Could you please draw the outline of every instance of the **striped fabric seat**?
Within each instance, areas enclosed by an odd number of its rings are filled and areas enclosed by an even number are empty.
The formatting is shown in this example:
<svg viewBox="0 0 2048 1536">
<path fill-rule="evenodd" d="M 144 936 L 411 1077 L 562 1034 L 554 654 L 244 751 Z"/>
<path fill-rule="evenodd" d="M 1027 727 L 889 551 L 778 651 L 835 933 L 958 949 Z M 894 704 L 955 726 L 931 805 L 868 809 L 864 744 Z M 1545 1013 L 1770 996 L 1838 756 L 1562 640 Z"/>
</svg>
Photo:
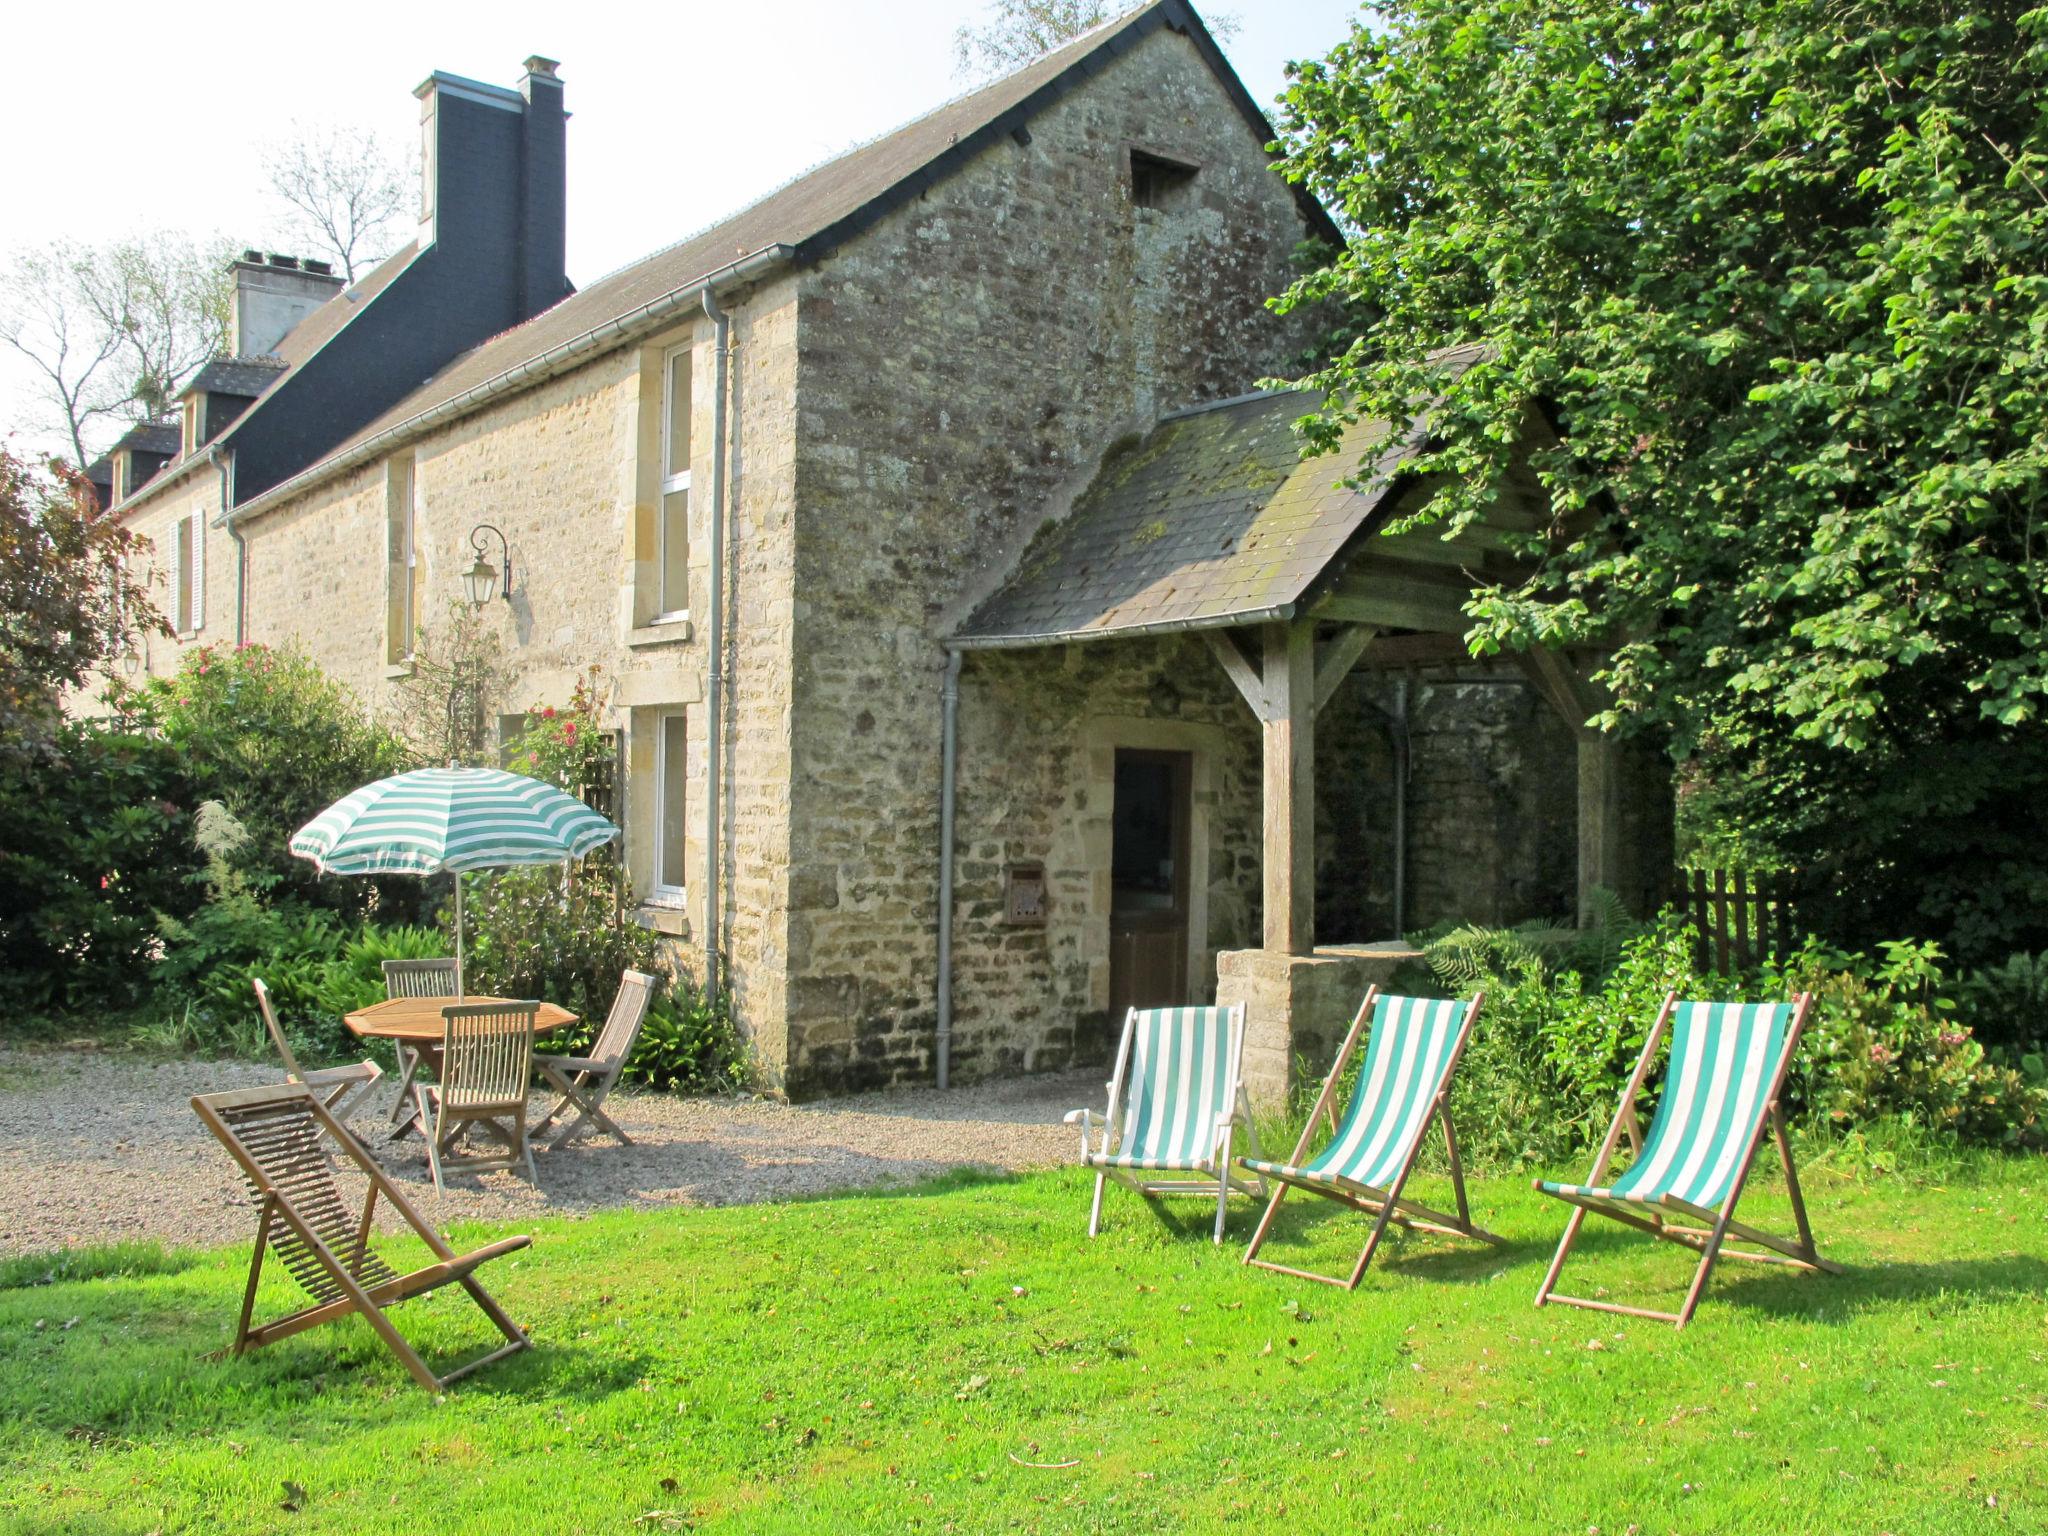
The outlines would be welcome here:
<svg viewBox="0 0 2048 1536">
<path fill-rule="evenodd" d="M 1138 1011 L 1132 1015 L 1122 1136 L 1114 1152 L 1096 1151 L 1083 1156 L 1086 1166 L 1121 1169 L 1214 1172 L 1217 1167 L 1218 1121 L 1232 1111 L 1237 1086 L 1232 1075 L 1231 1010 L 1215 1006 Z"/>
<path fill-rule="evenodd" d="M 1679 1002 L 1673 1010 L 1672 1046 L 1666 1084 L 1641 1153 L 1624 1173 L 1605 1186 L 1542 1181 L 1541 1190 L 1562 1196 L 1645 1204 L 1670 1196 L 1706 1210 L 1717 1207 L 1733 1188 L 1764 1114 L 1794 1008 L 1790 1005 L 1693 1002 Z"/>
<path fill-rule="evenodd" d="M 1470 1004 L 1464 1001 L 1384 996 L 1377 1002 L 1368 1051 L 1347 1112 L 1332 1140 L 1306 1165 L 1241 1158 L 1242 1166 L 1291 1181 L 1380 1189 L 1390 1185 L 1407 1160 L 1411 1148 L 1427 1128 L 1431 1110 L 1448 1070 Z"/>
</svg>

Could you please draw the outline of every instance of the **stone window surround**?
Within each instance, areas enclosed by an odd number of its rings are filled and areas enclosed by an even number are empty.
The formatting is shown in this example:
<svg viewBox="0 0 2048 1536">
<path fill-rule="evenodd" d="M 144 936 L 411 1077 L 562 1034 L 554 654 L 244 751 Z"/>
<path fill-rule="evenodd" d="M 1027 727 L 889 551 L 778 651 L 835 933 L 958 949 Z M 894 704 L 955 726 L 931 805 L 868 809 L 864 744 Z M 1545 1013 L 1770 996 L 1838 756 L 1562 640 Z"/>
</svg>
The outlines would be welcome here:
<svg viewBox="0 0 2048 1536">
<path fill-rule="evenodd" d="M 702 704 L 701 678 L 672 668 L 648 672 L 625 672 L 618 677 L 609 727 L 623 730 L 625 738 L 625 774 L 619 820 L 623 829 L 627 874 L 635 899 L 632 917 L 641 924 L 671 937 L 688 938 L 691 928 L 685 903 L 689 889 L 681 897 L 660 894 L 654 889 L 653 848 L 658 834 L 659 784 L 656 752 L 660 717 L 671 714 L 688 714 Z M 695 824 L 686 803 L 685 864 L 702 845 L 694 839 Z M 701 814 L 701 784 L 695 785 L 697 814 Z"/>
<path fill-rule="evenodd" d="M 1090 960 L 1091 1006 L 1108 1007 L 1115 755 L 1118 749 L 1179 751 L 1191 754 L 1189 836 L 1187 976 L 1202 998 L 1189 998 L 1191 1004 L 1206 998 L 1214 979 L 1209 966 L 1209 901 L 1212 819 L 1217 800 L 1216 769 L 1227 740 L 1227 731 L 1219 725 L 1144 717 L 1099 716 L 1083 720 L 1079 732 L 1080 769 L 1075 787 L 1086 792 L 1086 808 L 1074 821 L 1090 877 L 1088 906 L 1082 930 L 1081 950 Z"/>
<path fill-rule="evenodd" d="M 683 359 L 694 375 L 694 337 L 663 349 L 661 357 L 660 455 L 655 507 L 654 610 L 647 624 L 636 628 L 636 636 L 678 624 L 687 625 L 689 617 L 687 592 L 681 605 L 663 602 L 672 595 L 663 588 L 668 561 L 669 518 L 667 505 L 669 496 L 679 492 L 685 496 L 685 569 L 688 560 L 687 523 L 693 509 L 691 446 L 688 435 L 681 445 L 683 460 L 679 468 L 673 461 L 678 445 L 673 441 L 674 403 L 672 396 L 677 359 Z"/>
</svg>

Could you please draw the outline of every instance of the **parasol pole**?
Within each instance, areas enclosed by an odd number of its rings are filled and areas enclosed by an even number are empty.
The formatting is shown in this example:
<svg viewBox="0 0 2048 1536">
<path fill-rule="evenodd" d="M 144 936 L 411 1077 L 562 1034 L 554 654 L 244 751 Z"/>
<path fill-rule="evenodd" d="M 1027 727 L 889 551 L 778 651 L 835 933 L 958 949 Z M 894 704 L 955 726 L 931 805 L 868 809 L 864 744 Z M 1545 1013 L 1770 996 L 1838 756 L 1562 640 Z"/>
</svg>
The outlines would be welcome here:
<svg viewBox="0 0 2048 1536">
<path fill-rule="evenodd" d="M 455 925 L 457 958 L 457 993 L 459 999 L 466 996 L 464 960 L 464 929 L 462 873 L 458 870 L 452 872 L 455 885 Z"/>
</svg>

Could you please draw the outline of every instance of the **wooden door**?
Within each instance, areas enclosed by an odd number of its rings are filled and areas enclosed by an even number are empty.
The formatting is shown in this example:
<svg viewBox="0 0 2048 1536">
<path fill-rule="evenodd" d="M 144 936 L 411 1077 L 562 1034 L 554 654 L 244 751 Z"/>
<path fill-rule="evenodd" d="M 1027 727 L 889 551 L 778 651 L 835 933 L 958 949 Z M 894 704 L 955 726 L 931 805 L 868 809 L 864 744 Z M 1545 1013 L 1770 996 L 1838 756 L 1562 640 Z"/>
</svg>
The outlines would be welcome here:
<svg viewBox="0 0 2048 1536">
<path fill-rule="evenodd" d="M 1185 1005 L 1195 1001 L 1188 996 L 1189 910 L 1189 836 L 1192 757 L 1186 752 L 1121 749 L 1116 753 L 1112 821 L 1112 863 L 1110 1017 L 1114 1029 L 1127 1009 Z"/>
</svg>

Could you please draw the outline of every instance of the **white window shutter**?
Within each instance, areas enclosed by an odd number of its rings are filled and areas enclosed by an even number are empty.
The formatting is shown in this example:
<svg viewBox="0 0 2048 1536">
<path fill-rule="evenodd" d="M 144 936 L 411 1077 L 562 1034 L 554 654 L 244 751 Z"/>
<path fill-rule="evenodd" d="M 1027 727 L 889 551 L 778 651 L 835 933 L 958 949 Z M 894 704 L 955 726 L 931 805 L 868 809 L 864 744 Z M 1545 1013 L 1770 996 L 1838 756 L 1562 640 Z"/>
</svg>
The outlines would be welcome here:
<svg viewBox="0 0 2048 1536">
<path fill-rule="evenodd" d="M 191 514 L 192 570 L 191 625 L 195 632 L 204 628 L 205 570 L 204 566 L 205 528 L 203 512 L 196 511 Z"/>
</svg>

